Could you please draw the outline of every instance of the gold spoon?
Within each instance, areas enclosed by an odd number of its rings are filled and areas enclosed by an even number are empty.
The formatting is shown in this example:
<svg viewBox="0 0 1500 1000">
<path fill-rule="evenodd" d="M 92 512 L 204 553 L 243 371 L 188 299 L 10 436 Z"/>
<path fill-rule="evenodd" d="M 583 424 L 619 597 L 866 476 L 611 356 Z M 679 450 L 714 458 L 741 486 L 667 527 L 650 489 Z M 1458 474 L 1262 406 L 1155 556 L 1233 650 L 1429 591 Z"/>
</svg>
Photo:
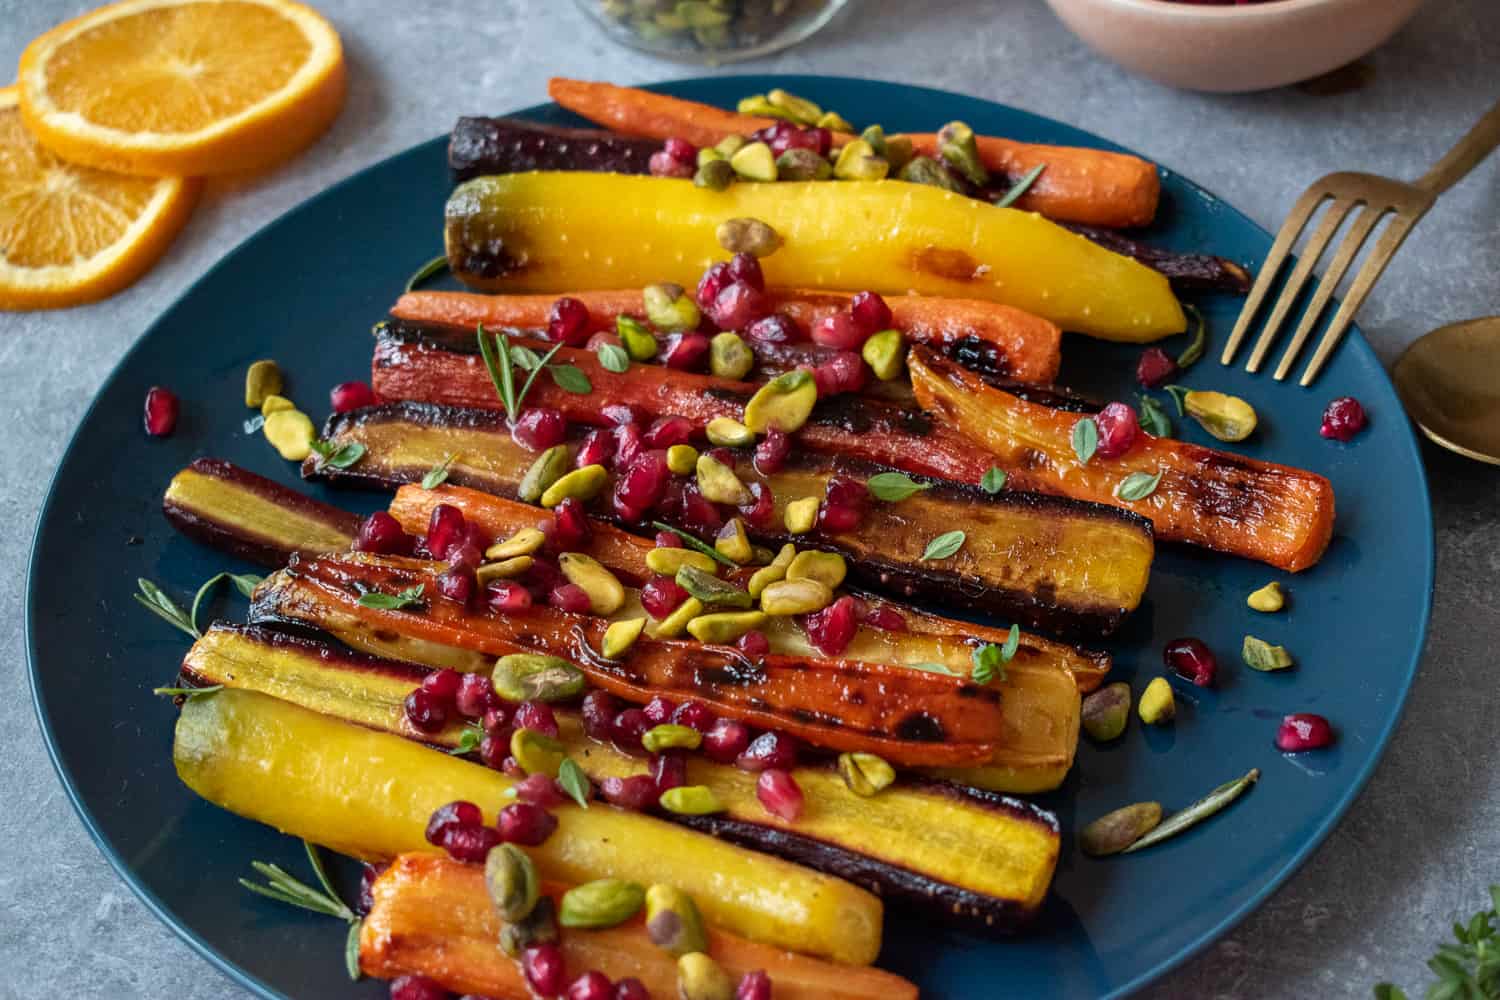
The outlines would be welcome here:
<svg viewBox="0 0 1500 1000">
<path fill-rule="evenodd" d="M 1500 465 L 1500 315 L 1451 324 L 1432 331 L 1409 346 L 1393 367 L 1393 381 L 1409 414 L 1428 438 L 1442 447 L 1469 458 Z"/>
</svg>

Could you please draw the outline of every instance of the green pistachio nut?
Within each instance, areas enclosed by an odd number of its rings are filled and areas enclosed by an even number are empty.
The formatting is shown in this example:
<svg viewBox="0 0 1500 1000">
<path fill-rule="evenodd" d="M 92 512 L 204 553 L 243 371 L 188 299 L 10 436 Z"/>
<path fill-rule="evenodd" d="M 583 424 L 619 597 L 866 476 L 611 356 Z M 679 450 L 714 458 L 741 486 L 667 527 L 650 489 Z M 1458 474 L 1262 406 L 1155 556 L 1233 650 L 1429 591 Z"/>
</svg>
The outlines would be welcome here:
<svg viewBox="0 0 1500 1000">
<path fill-rule="evenodd" d="M 654 726 L 642 735 L 642 746 L 649 753 L 655 754 L 671 749 L 696 750 L 702 743 L 702 734 L 692 727 L 670 723 L 665 723 Z"/>
<path fill-rule="evenodd" d="M 688 475 L 694 472 L 699 452 L 694 446 L 685 444 L 676 444 L 667 449 L 667 463 L 670 471 L 677 475 Z"/>
<path fill-rule="evenodd" d="M 527 948 L 540 944 L 557 941 L 559 936 L 556 917 L 556 908 L 551 896 L 541 896 L 526 918 L 516 923 L 505 922 L 499 936 L 500 947 L 511 958 L 519 959 Z"/>
<path fill-rule="evenodd" d="M 709 454 L 700 454 L 696 467 L 696 477 L 699 491 L 708 502 L 727 504 L 733 506 L 743 506 L 752 502 L 753 496 L 730 467 Z"/>
<path fill-rule="evenodd" d="M 1245 635 L 1242 646 L 1242 657 L 1247 666 L 1259 671 L 1271 672 L 1289 668 L 1295 664 L 1294 659 L 1285 647 L 1271 644 L 1254 636 Z"/>
<path fill-rule="evenodd" d="M 676 5 L 675 12 L 690 29 L 702 29 L 726 26 L 732 18 L 732 14 L 705 0 L 684 0 Z"/>
<path fill-rule="evenodd" d="M 698 908 L 690 896 L 671 886 L 657 883 L 648 889 L 645 896 L 646 928 L 653 943 L 675 956 L 679 956 L 693 952 L 704 952 L 708 948 L 705 926 Z"/>
<path fill-rule="evenodd" d="M 690 621 L 704 612 L 704 605 L 697 598 L 689 597 L 671 613 L 659 622 L 648 624 L 647 632 L 654 637 L 663 638 L 676 638 L 684 633 Z"/>
<path fill-rule="evenodd" d="M 829 129 L 830 131 L 851 134 L 855 132 L 854 126 L 836 112 L 827 111 L 816 121 L 816 127 Z"/>
<path fill-rule="evenodd" d="M 845 145 L 840 151 L 834 163 L 833 174 L 835 178 L 845 180 L 869 181 L 883 179 L 889 173 L 889 163 L 883 158 L 875 154 L 869 143 L 863 140 L 855 140 Z"/>
<path fill-rule="evenodd" d="M 540 500 L 541 505 L 548 508 L 555 507 L 567 498 L 574 498 L 585 502 L 594 498 L 607 484 L 608 474 L 603 465 L 593 464 L 568 472 L 559 478 L 542 493 Z"/>
<path fill-rule="evenodd" d="M 861 350 L 861 356 L 880 380 L 891 381 L 900 376 L 904 367 L 906 348 L 904 337 L 900 330 L 888 329 L 877 333 L 867 339 Z"/>
<path fill-rule="evenodd" d="M 677 965 L 678 1000 L 734 1000 L 734 985 L 728 973 L 713 959 L 703 952 L 692 952 L 679 957 Z"/>
<path fill-rule="evenodd" d="M 616 318 L 616 332 L 622 346 L 631 360 L 639 362 L 649 361 L 656 356 L 659 346 L 655 337 L 646 325 L 633 317 L 622 315 Z"/>
<path fill-rule="evenodd" d="M 774 559 L 776 554 L 770 549 L 764 546 L 754 545 L 752 549 L 751 563 L 758 567 L 763 567 L 769 565 Z"/>
<path fill-rule="evenodd" d="M 608 659 L 617 659 L 625 654 L 633 645 L 643 632 L 647 619 L 643 617 L 614 621 L 606 629 L 601 642 L 603 656 Z"/>
<path fill-rule="evenodd" d="M 1162 808 L 1158 802 L 1144 802 L 1130 805 L 1113 811 L 1095 820 L 1084 828 L 1079 835 L 1080 848 L 1087 854 L 1097 857 L 1116 854 L 1124 850 L 1159 824 L 1162 816 Z"/>
<path fill-rule="evenodd" d="M 691 566 L 711 575 L 715 573 L 718 565 L 713 558 L 704 553 L 683 547 L 656 547 L 646 553 L 646 564 L 653 574 L 675 576 L 683 566 Z"/>
<path fill-rule="evenodd" d="M 783 244 L 783 239 L 775 229 L 761 220 L 748 217 L 735 217 L 720 223 L 714 232 L 719 245 L 729 253 L 746 253 L 758 258 L 768 257 L 776 252 Z"/>
<path fill-rule="evenodd" d="M 546 535 L 538 529 L 528 527 L 518 531 L 510 537 L 494 544 L 486 549 L 484 555 L 487 560 L 496 561 L 531 555 L 538 551 L 546 543 Z"/>
<path fill-rule="evenodd" d="M 737 564 L 744 565 L 751 562 L 756 550 L 750 541 L 741 518 L 733 517 L 721 527 L 716 537 L 714 545 L 716 551 Z"/>
<path fill-rule="evenodd" d="M 886 137 L 884 157 L 890 165 L 890 170 L 893 174 L 899 172 L 912 160 L 914 153 L 913 143 L 909 136 L 903 135 L 894 135 Z"/>
<path fill-rule="evenodd" d="M 795 123 L 806 126 L 814 126 L 823 115 L 823 110 L 813 102 L 778 88 L 769 91 L 766 96 L 767 101 L 774 107 L 780 109 Z"/>
<path fill-rule="evenodd" d="M 839 755 L 837 762 L 839 773 L 850 790 L 861 797 L 872 797 L 894 783 L 896 776 L 894 768 L 886 761 L 877 755 L 860 752 L 847 752 Z"/>
<path fill-rule="evenodd" d="M 826 180 L 833 175 L 833 166 L 829 161 L 811 149 L 796 147 L 784 151 L 777 159 L 778 179 L 784 181 L 811 181 Z"/>
<path fill-rule="evenodd" d="M 497 660 L 491 676 L 496 693 L 507 701 L 517 703 L 529 700 L 549 702 L 566 700 L 580 695 L 584 691 L 585 675 L 575 665 L 562 658 L 543 654 L 520 653 L 503 656 Z"/>
<path fill-rule="evenodd" d="M 833 601 L 833 591 L 817 580 L 804 579 L 800 580 L 784 580 L 769 584 L 762 591 L 760 597 L 761 610 L 770 615 L 787 616 L 813 613 L 826 607 Z"/>
<path fill-rule="evenodd" d="M 736 111 L 741 114 L 763 117 L 773 117 L 785 120 L 785 112 L 770 103 L 765 94 L 754 94 L 741 99 L 737 102 Z"/>
<path fill-rule="evenodd" d="M 529 571 L 535 562 L 530 556 L 518 556 L 507 559 L 483 564 L 475 569 L 476 582 L 482 587 L 493 581 L 517 578 Z"/>
<path fill-rule="evenodd" d="M 747 180 L 765 182 L 773 182 L 777 180 L 777 170 L 774 156 L 769 145 L 764 142 L 757 141 L 749 143 L 737 151 L 729 160 L 729 164 L 735 174 Z"/>
<path fill-rule="evenodd" d="M 701 321 L 701 313 L 697 304 L 680 285 L 661 283 L 648 286 L 643 290 L 643 301 L 647 319 L 658 330 L 669 332 L 696 329 Z"/>
<path fill-rule="evenodd" d="M 274 360 L 264 359 L 252 363 L 247 370 L 245 379 L 244 400 L 246 407 L 259 410 L 268 396 L 279 395 L 283 389 L 283 377 L 280 369 Z"/>
<path fill-rule="evenodd" d="M 965 122 L 953 121 L 942 127 L 937 134 L 938 151 L 946 163 L 972 184 L 978 187 L 983 187 L 989 183 L 989 175 L 981 160 L 974 132 Z"/>
<path fill-rule="evenodd" d="M 1257 426 L 1258 418 L 1255 410 L 1249 403 L 1238 397 L 1215 391 L 1188 391 L 1183 398 L 1183 405 L 1188 415 L 1193 417 L 1208 433 L 1219 440 L 1227 442 L 1239 442 L 1250 436 Z"/>
<path fill-rule="evenodd" d="M 581 588 L 589 598 L 591 613 L 603 616 L 611 615 L 623 605 L 625 597 L 623 585 L 613 573 L 592 557 L 576 552 L 564 552 L 558 558 L 559 569 L 569 582 Z"/>
<path fill-rule="evenodd" d="M 725 155 L 713 147 L 705 147 L 698 150 L 696 157 L 696 166 L 701 168 L 709 162 L 728 159 Z"/>
<path fill-rule="evenodd" d="M 789 565 L 797 553 L 794 545 L 787 542 L 772 560 L 752 575 L 747 586 L 748 591 L 753 598 L 758 600 L 767 586 L 784 579 Z"/>
<path fill-rule="evenodd" d="M 513 843 L 503 843 L 489 851 L 484 866 L 485 882 L 489 897 L 498 915 L 505 923 L 515 923 L 525 920 L 536 906 L 540 897 L 540 882 L 534 865 L 528 855 Z"/>
<path fill-rule="evenodd" d="M 809 417 L 817 401 L 817 387 L 812 375 L 808 371 L 794 370 L 777 376 L 758 389 L 745 406 L 743 420 L 746 427 L 757 435 L 773 429 L 790 434 L 799 429 Z"/>
<path fill-rule="evenodd" d="M 528 503 L 537 503 L 546 491 L 572 467 L 572 453 L 567 445 L 556 445 L 543 452 L 530 466 L 518 487 L 518 498 Z"/>
<path fill-rule="evenodd" d="M 804 534 L 812 531 L 815 525 L 820 503 L 817 497 L 806 497 L 787 503 L 784 514 L 784 525 L 790 534 Z"/>
<path fill-rule="evenodd" d="M 741 135 L 730 135 L 725 137 L 712 147 L 718 153 L 726 160 L 749 142 Z"/>
<path fill-rule="evenodd" d="M 875 155 L 884 157 L 886 153 L 886 137 L 883 127 L 877 124 L 873 124 L 865 128 L 859 135 L 859 138 L 868 144 Z"/>
<path fill-rule="evenodd" d="M 659 803 L 663 808 L 670 812 L 683 815 L 707 815 L 723 811 L 723 805 L 709 786 L 695 785 L 693 786 L 680 786 L 669 790 L 661 795 Z"/>
<path fill-rule="evenodd" d="M 767 616 L 759 611 L 709 613 L 698 616 L 687 623 L 687 631 L 701 643 L 727 645 L 735 642 L 749 632 L 763 625 Z"/>
<path fill-rule="evenodd" d="M 705 435 L 711 444 L 721 447 L 746 447 L 755 443 L 755 435 L 743 424 L 728 417 L 717 417 L 710 421 L 705 428 Z M 717 335 L 721 337 L 738 337 L 731 333 Z"/>
<path fill-rule="evenodd" d="M 510 750 L 518 765 L 528 774 L 544 774 L 555 779 L 567 754 L 564 745 L 546 734 L 525 727 L 514 730 L 510 742 Z"/>
<path fill-rule="evenodd" d="M 1098 742 L 1108 742 L 1120 737 L 1126 729 L 1132 699 L 1129 685 L 1124 682 L 1115 682 L 1103 687 L 1084 698 L 1082 704 L 1082 726 L 1090 738 Z"/>
<path fill-rule="evenodd" d="M 1142 693 L 1137 709 L 1138 715 L 1144 723 L 1151 725 L 1163 725 L 1171 721 L 1175 716 L 1175 699 L 1171 686 L 1165 678 L 1157 677 L 1150 681 Z"/>
<path fill-rule="evenodd" d="M 1285 605 L 1285 596 L 1279 583 L 1273 581 L 1249 595 L 1247 603 L 1251 609 L 1264 613 L 1274 613 L 1282 610 Z"/>
<path fill-rule="evenodd" d="M 723 607 L 749 609 L 754 603 L 748 592 L 727 581 L 685 564 L 676 574 L 674 579 L 677 584 L 707 607 Z"/>
<path fill-rule="evenodd" d="M 937 160 L 926 156 L 916 156 L 908 161 L 901 169 L 898 176 L 901 181 L 932 186 L 956 193 L 963 193 L 963 186 L 953 176 L 944 165 Z"/>
<path fill-rule="evenodd" d="M 754 355 L 750 347 L 738 334 L 731 332 L 722 332 L 711 338 L 709 360 L 711 373 L 717 377 L 741 381 L 751 370 L 754 364 Z M 747 444 L 754 440 L 746 429 L 745 434 Z M 721 416 L 710 424 L 720 421 L 736 422 Z"/>
<path fill-rule="evenodd" d="M 695 186 L 717 191 L 724 191 L 735 181 L 736 173 L 727 158 L 711 161 L 700 166 L 694 174 L 693 181 Z"/>
<path fill-rule="evenodd" d="M 844 558 L 841 554 L 811 550 L 798 553 L 787 568 L 785 579 L 789 581 L 811 579 L 823 584 L 830 590 L 836 590 L 846 578 L 847 566 Z"/>
<path fill-rule="evenodd" d="M 644 905 L 645 891 L 639 884 L 622 879 L 606 878 L 578 885 L 565 892 L 561 898 L 558 911 L 558 921 L 562 927 L 573 929 L 598 929 L 618 926 L 635 916 Z"/>
</svg>

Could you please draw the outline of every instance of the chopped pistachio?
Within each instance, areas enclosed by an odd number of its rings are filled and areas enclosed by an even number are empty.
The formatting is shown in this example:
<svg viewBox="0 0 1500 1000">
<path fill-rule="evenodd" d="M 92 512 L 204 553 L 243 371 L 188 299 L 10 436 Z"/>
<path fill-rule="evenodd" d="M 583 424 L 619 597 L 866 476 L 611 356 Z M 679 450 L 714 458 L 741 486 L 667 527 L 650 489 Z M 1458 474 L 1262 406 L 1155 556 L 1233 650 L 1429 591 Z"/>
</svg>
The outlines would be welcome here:
<svg viewBox="0 0 1500 1000">
<path fill-rule="evenodd" d="M 754 443 L 756 437 L 745 425 L 728 417 L 717 417 L 710 421 L 705 428 L 705 435 L 712 445 L 723 447 L 744 447 Z M 732 334 L 720 334 L 720 336 L 735 336 Z"/>
<path fill-rule="evenodd" d="M 894 783 L 896 775 L 892 766 L 882 758 L 874 754 L 859 752 L 847 752 L 839 755 L 837 762 L 838 769 L 846 785 L 857 795 L 868 798 L 877 794 Z"/>
<path fill-rule="evenodd" d="M 296 410 L 295 404 L 289 399 L 283 396 L 275 394 L 270 394 L 264 397 L 260 407 L 261 413 L 264 417 L 268 417 L 275 412 Z"/>
<path fill-rule="evenodd" d="M 742 506 L 751 502 L 753 497 L 731 468 L 710 454 L 700 454 L 696 467 L 696 478 L 699 490 L 705 499 L 712 503 L 721 503 L 733 506 Z"/>
<path fill-rule="evenodd" d="M 524 475 L 517 491 L 519 499 L 528 503 L 537 503 L 546 491 L 568 471 L 572 464 L 572 453 L 567 445 L 559 444 L 544 451 L 532 464 Z"/>
<path fill-rule="evenodd" d="M 816 122 L 817 127 L 829 129 L 830 131 L 851 134 L 855 131 L 854 126 L 836 112 L 826 111 Z"/>
<path fill-rule="evenodd" d="M 834 163 L 833 173 L 835 178 L 846 180 L 878 180 L 886 177 L 889 171 L 889 162 L 875 154 L 869 143 L 863 140 L 854 140 L 841 149 Z"/>
<path fill-rule="evenodd" d="M 666 332 L 696 329 L 701 321 L 701 312 L 693 298 L 679 285 L 667 283 L 658 283 L 646 287 L 643 291 L 643 303 L 648 321 L 658 330 Z"/>
<path fill-rule="evenodd" d="M 531 555 L 543 547 L 546 541 L 546 535 L 538 529 L 528 527 L 521 529 L 507 539 L 495 543 L 485 550 L 485 558 L 489 560 L 503 560 L 521 556 Z"/>
<path fill-rule="evenodd" d="M 898 177 L 903 181 L 933 186 L 956 193 L 962 193 L 963 187 L 938 160 L 925 156 L 915 156 L 901 168 Z"/>
<path fill-rule="evenodd" d="M 245 406 L 252 409 L 261 409 L 267 397 L 281 393 L 283 386 L 283 376 L 275 360 L 263 359 L 252 363 L 247 370 L 244 395 Z"/>
<path fill-rule="evenodd" d="M 732 134 L 723 138 L 712 148 L 727 160 L 732 155 L 747 144 L 748 140 L 741 136 Z"/>
<path fill-rule="evenodd" d="M 684 566 L 691 566 L 710 574 L 715 573 L 718 565 L 714 559 L 704 553 L 683 547 L 656 547 L 647 552 L 646 561 L 648 568 L 655 574 L 673 576 Z"/>
<path fill-rule="evenodd" d="M 798 553 L 787 568 L 785 579 L 790 580 L 808 579 L 815 580 L 832 590 L 836 590 L 845 579 L 847 568 L 844 557 L 837 553 L 809 550 Z"/>
<path fill-rule="evenodd" d="M 804 534 L 812 531 L 815 526 L 820 502 L 817 497 L 806 497 L 788 503 L 785 508 L 784 521 L 787 531 L 792 534 Z"/>
<path fill-rule="evenodd" d="M 618 926 L 636 915 L 644 904 L 645 890 L 636 883 L 614 878 L 605 878 L 575 886 L 564 893 L 559 902 L 558 919 L 561 926 L 568 928 L 587 928 L 598 929 Z"/>
<path fill-rule="evenodd" d="M 1116 682 L 1103 687 L 1084 698 L 1082 704 L 1082 726 L 1091 739 L 1100 742 L 1109 742 L 1119 737 L 1125 730 L 1131 705 L 1131 693 L 1128 683 Z"/>
<path fill-rule="evenodd" d="M 564 474 L 549 486 L 541 495 L 540 504 L 545 507 L 554 507 L 569 497 L 584 501 L 590 500 L 602 490 L 608 481 L 608 473 L 602 465 L 592 464 Z"/>
<path fill-rule="evenodd" d="M 736 217 L 721 222 L 716 229 L 715 234 L 719 245 L 729 253 L 745 253 L 758 258 L 768 257 L 776 252 L 783 244 L 783 239 L 775 229 L 761 220 L 748 217 Z"/>
<path fill-rule="evenodd" d="M 953 121 L 942 127 L 937 134 L 938 150 L 944 161 L 976 187 L 984 187 L 989 182 L 989 177 L 980 157 L 974 132 L 967 124 L 960 121 Z"/>
<path fill-rule="evenodd" d="M 784 112 L 794 123 L 806 126 L 814 126 L 823 115 L 823 110 L 813 102 L 789 93 L 783 89 L 777 88 L 769 91 L 766 95 L 768 103 Z"/>
<path fill-rule="evenodd" d="M 867 339 L 861 350 L 861 356 L 881 381 L 892 381 L 902 374 L 906 351 L 904 337 L 901 331 L 894 329 L 888 329 L 877 333 Z"/>
<path fill-rule="evenodd" d="M 721 527 L 716 537 L 714 545 L 716 551 L 737 564 L 744 565 L 750 562 L 754 555 L 754 549 L 748 537 L 742 519 L 738 517 L 733 517 Z"/>
<path fill-rule="evenodd" d="M 909 136 L 903 135 L 887 136 L 884 157 L 890 165 L 890 171 L 894 173 L 900 171 L 912 160 L 914 153 L 913 143 Z"/>
<path fill-rule="evenodd" d="M 622 346 L 631 360 L 639 362 L 648 361 L 655 357 L 659 349 L 659 343 L 648 327 L 633 317 L 622 315 L 616 318 L 616 332 Z"/>
<path fill-rule="evenodd" d="M 1265 672 L 1276 671 L 1292 667 L 1295 661 L 1285 647 L 1271 644 L 1254 636 L 1245 635 L 1242 646 L 1242 658 L 1247 665 L 1256 670 Z"/>
<path fill-rule="evenodd" d="M 476 582 L 482 587 L 491 582 L 498 580 L 513 579 L 521 576 L 531 569 L 535 561 L 529 556 L 516 556 L 511 558 L 482 564 L 475 571 Z"/>
<path fill-rule="evenodd" d="M 575 665 L 562 658 L 544 654 L 518 653 L 499 657 L 491 674 L 492 683 L 497 694 L 508 701 L 517 703 L 529 700 L 549 702 L 566 700 L 581 694 L 585 685 L 585 676 Z"/>
<path fill-rule="evenodd" d="M 736 152 L 730 159 L 729 164 L 735 174 L 752 181 L 771 182 L 777 180 L 777 170 L 774 156 L 768 144 L 758 141 L 749 143 Z"/>
<path fill-rule="evenodd" d="M 602 655 L 609 659 L 617 659 L 630 649 L 643 632 L 648 619 L 639 617 L 612 622 L 606 629 L 602 639 Z"/>
<path fill-rule="evenodd" d="M 771 561 L 753 574 L 748 583 L 747 588 L 753 599 L 759 599 L 765 588 L 772 583 L 779 582 L 785 578 L 787 568 L 797 553 L 794 545 L 787 542 Z"/>
<path fill-rule="evenodd" d="M 266 417 L 262 426 L 262 432 L 284 460 L 300 462 L 308 457 L 316 432 L 311 420 L 306 414 L 294 409 L 274 411 Z"/>
<path fill-rule="evenodd" d="M 718 612 L 700 615 L 689 621 L 686 627 L 688 632 L 701 642 L 712 644 L 729 644 L 735 642 L 747 633 L 763 625 L 767 617 L 765 613 L 758 611 L 741 611 L 737 612 Z"/>
<path fill-rule="evenodd" d="M 623 605 L 625 596 L 623 586 L 613 573 L 592 557 L 576 552 L 564 552 L 558 558 L 559 569 L 569 582 L 581 588 L 588 595 L 591 613 L 603 616 L 611 615 Z"/>
<path fill-rule="evenodd" d="M 1091 822 L 1079 833 L 1080 848 L 1090 856 L 1109 856 L 1123 851 L 1159 824 L 1162 816 L 1162 808 L 1158 802 L 1142 802 L 1117 809 Z"/>
<path fill-rule="evenodd" d="M 679 475 L 688 475 L 694 472 L 699 453 L 697 449 L 691 445 L 685 444 L 676 444 L 667 449 L 667 462 L 670 472 Z"/>
<path fill-rule="evenodd" d="M 515 730 L 510 739 L 511 755 L 527 774 L 544 774 L 555 779 L 567 754 L 564 745 L 557 740 L 541 732 L 523 727 Z"/>
<path fill-rule="evenodd" d="M 735 179 L 736 174 L 728 160 L 721 159 L 711 161 L 700 166 L 694 174 L 693 181 L 695 186 L 717 191 L 726 190 Z"/>
<path fill-rule="evenodd" d="M 794 580 L 784 580 L 768 584 L 762 591 L 760 597 L 761 610 L 770 615 L 785 616 L 813 613 L 827 607 L 833 600 L 833 591 L 818 581 L 810 579 Z"/>
<path fill-rule="evenodd" d="M 489 897 L 498 915 L 507 923 L 516 923 L 524 920 L 530 915 L 540 899 L 540 881 L 534 865 L 528 855 L 513 843 L 504 843 L 489 851 L 484 862 L 485 882 Z"/>
<path fill-rule="evenodd" d="M 784 181 L 805 181 L 826 180 L 832 176 L 833 166 L 829 161 L 812 150 L 800 147 L 794 147 L 783 152 L 777 159 L 778 179 Z"/>
<path fill-rule="evenodd" d="M 727 160 L 727 156 L 713 147 L 705 147 L 699 149 L 696 155 L 696 166 L 701 168 L 710 162 L 718 160 Z"/>
<path fill-rule="evenodd" d="M 710 371 L 714 376 L 734 380 L 742 380 L 750 372 L 754 364 L 754 355 L 751 349 L 738 334 L 731 332 L 720 332 L 710 340 Z M 710 422 L 710 426 L 720 421 L 736 423 L 725 416 Z M 754 437 L 745 431 L 750 440 L 742 442 L 748 444 Z"/>
<path fill-rule="evenodd" d="M 1183 399 L 1183 405 L 1188 415 L 1193 417 L 1209 434 L 1221 441 L 1236 442 L 1246 439 L 1255 429 L 1258 420 L 1256 412 L 1246 401 L 1238 397 L 1214 391 L 1195 391 L 1187 391 Z"/>
<path fill-rule="evenodd" d="M 696 750 L 702 743 L 702 735 L 697 729 L 680 724 L 664 723 L 653 726 L 642 735 L 642 746 L 648 753 L 655 754 L 672 749 Z"/>
<path fill-rule="evenodd" d="M 693 952 L 680 956 L 677 966 L 678 1000 L 734 1000 L 735 986 L 730 977 L 716 961 L 703 952 Z"/>
<path fill-rule="evenodd" d="M 1143 722 L 1152 725 L 1159 725 L 1169 723 L 1175 717 L 1175 699 L 1171 686 L 1164 677 L 1156 677 L 1147 685 L 1140 698 L 1138 706 L 1138 713 Z"/>
<path fill-rule="evenodd" d="M 723 811 L 723 805 L 709 786 L 696 785 L 694 786 L 680 786 L 669 790 L 660 796 L 659 804 L 669 812 L 687 815 L 705 815 Z"/>
<path fill-rule="evenodd" d="M 672 886 L 657 883 L 647 890 L 645 899 L 647 932 L 654 944 L 674 955 L 679 956 L 693 952 L 704 952 L 708 948 L 705 927 L 699 911 L 691 897 Z"/>
<path fill-rule="evenodd" d="M 1251 609 L 1264 613 L 1274 613 L 1282 610 L 1285 604 L 1284 594 L 1279 582 L 1273 581 L 1254 592 L 1247 598 L 1247 604 Z"/>
<path fill-rule="evenodd" d="M 654 637 L 673 638 L 682 635 L 690 621 L 704 612 L 704 605 L 697 598 L 689 597 L 670 614 L 659 622 L 647 624 L 646 632 Z"/>
<path fill-rule="evenodd" d="M 800 429 L 810 415 L 818 399 L 816 383 L 812 375 L 804 370 L 794 370 L 780 375 L 761 386 L 746 404 L 743 414 L 743 422 L 754 433 L 761 434 L 772 428 L 790 434 Z"/>
</svg>

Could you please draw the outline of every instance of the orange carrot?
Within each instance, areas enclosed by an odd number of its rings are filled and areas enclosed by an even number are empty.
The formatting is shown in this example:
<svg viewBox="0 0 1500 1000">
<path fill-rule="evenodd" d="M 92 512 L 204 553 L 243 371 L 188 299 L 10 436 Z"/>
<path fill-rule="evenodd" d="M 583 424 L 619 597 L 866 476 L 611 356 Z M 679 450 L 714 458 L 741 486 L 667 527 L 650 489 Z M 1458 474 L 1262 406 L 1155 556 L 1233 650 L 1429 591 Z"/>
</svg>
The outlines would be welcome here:
<svg viewBox="0 0 1500 1000">
<path fill-rule="evenodd" d="M 1093 149 L 1035 144 L 981 135 L 977 140 L 981 159 L 989 170 L 1015 179 L 1042 165 L 1046 167 L 1015 206 L 1061 221 L 1111 227 L 1141 226 L 1153 221 L 1161 188 L 1155 165 L 1131 155 Z M 711 145 L 728 135 L 744 135 L 772 124 L 775 120 L 732 112 L 696 102 L 612 84 L 553 78 L 549 83 L 549 93 L 557 103 L 594 122 L 621 133 L 660 139 L 679 137 L 700 146 Z M 934 156 L 937 145 L 935 134 L 910 134 L 915 153 Z M 835 145 L 853 137 L 836 133 Z"/>
</svg>

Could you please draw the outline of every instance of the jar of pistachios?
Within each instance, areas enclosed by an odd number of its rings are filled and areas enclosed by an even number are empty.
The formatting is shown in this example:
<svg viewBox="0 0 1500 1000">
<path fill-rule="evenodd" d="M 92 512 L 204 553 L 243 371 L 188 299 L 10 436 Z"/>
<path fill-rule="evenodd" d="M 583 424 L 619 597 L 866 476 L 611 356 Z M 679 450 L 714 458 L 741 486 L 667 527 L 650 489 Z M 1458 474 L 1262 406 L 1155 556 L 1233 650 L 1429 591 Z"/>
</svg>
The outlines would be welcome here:
<svg viewBox="0 0 1500 1000">
<path fill-rule="evenodd" d="M 669 58 L 712 65 L 756 57 L 802 41 L 827 23 L 849 0 L 576 0 L 577 4 L 616 41 Z"/>
</svg>

